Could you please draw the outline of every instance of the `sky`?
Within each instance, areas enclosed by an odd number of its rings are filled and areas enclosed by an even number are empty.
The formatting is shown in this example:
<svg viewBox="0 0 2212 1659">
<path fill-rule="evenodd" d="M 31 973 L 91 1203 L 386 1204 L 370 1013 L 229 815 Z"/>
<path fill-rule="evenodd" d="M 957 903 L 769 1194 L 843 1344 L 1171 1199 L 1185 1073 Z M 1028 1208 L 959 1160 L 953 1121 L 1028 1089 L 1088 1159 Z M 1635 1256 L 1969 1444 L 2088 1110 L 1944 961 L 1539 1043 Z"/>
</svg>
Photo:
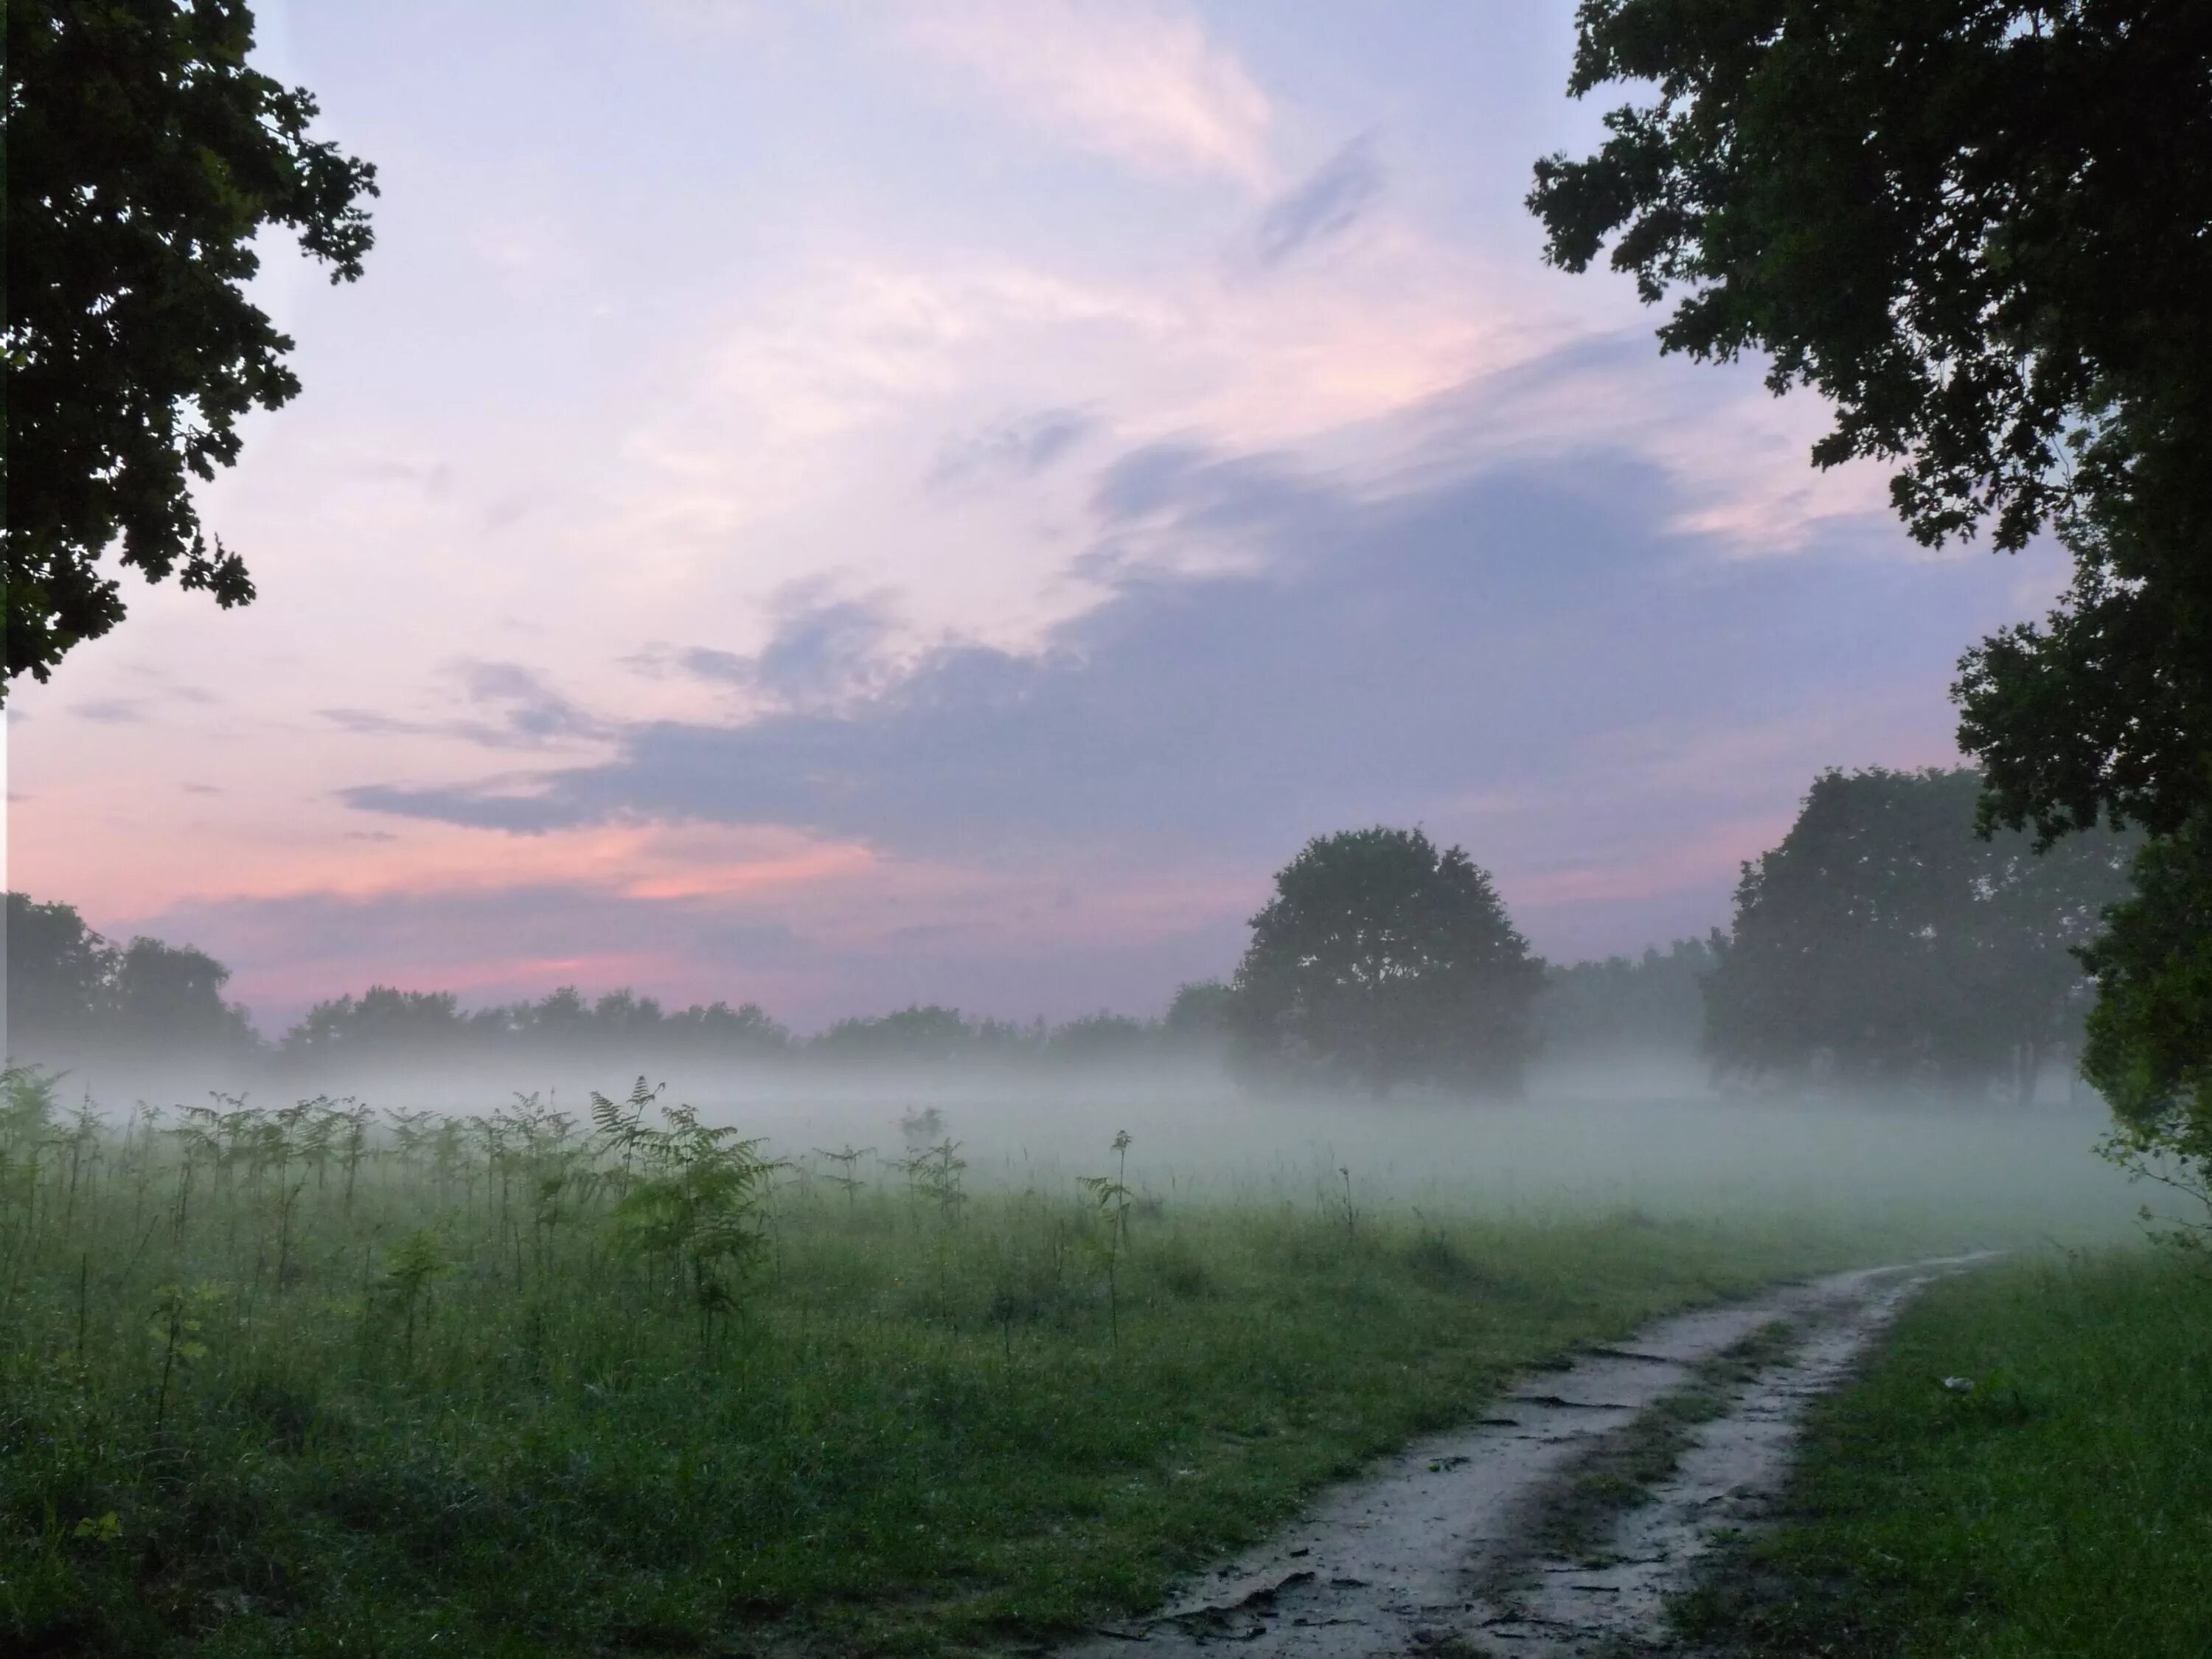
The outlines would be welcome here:
<svg viewBox="0 0 2212 1659">
<path fill-rule="evenodd" d="M 129 621 L 9 703 L 8 884 L 77 906 L 102 933 L 196 944 L 234 968 L 230 990 L 275 1031 L 317 999 L 380 982 L 495 1002 L 562 986 L 760 1004 L 800 1029 L 925 1000 L 1005 1018 L 1160 1011 L 1179 981 L 1230 971 L 1272 875 L 1310 836 L 1387 823 L 1467 847 L 1539 952 L 1560 959 L 1631 951 L 1724 923 L 1739 864 L 1775 843 L 1820 769 L 1955 764 L 1948 689 L 1959 653 L 1995 626 L 2043 610 L 2063 574 L 2052 553 L 1916 547 L 1888 514 L 1882 468 L 1809 466 L 1826 414 L 1813 394 L 1768 395 L 1759 365 L 1664 359 L 1626 280 L 1549 270 L 1523 199 L 1537 155 L 1591 148 L 1613 97 L 1566 98 L 1572 8 L 1564 1 L 607 0 L 597 4 L 321 1 L 262 7 L 262 66 L 319 98 L 319 131 L 378 166 L 377 244 L 361 283 L 339 287 L 273 242 L 256 297 L 296 339 L 301 397 L 246 424 L 242 463 L 200 492 L 203 517 L 252 567 L 261 598 L 243 611 L 128 578 Z"/>
</svg>

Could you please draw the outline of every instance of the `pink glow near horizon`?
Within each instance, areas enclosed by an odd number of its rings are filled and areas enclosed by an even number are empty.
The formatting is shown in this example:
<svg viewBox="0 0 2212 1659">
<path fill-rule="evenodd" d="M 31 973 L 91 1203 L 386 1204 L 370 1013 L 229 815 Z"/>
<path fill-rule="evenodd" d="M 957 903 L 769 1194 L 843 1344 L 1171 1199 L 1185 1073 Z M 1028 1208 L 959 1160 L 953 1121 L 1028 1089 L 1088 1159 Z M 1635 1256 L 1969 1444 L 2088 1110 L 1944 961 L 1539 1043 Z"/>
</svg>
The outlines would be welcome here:
<svg viewBox="0 0 2212 1659">
<path fill-rule="evenodd" d="M 264 1024 L 377 981 L 498 1001 L 561 986 L 763 1004 L 798 1024 L 920 1000 L 1015 1016 L 1163 1006 L 1176 980 L 1226 972 L 1272 871 L 1310 834 L 1375 821 L 1420 823 L 1486 864 L 1540 951 L 1626 951 L 1723 921 L 1737 863 L 1772 843 L 1820 766 L 1948 761 L 1944 685 L 1958 648 L 2049 591 L 2054 566 L 1916 565 L 1870 469 L 1810 470 L 1818 404 L 1767 398 L 1754 373 L 1659 361 L 1626 285 L 1545 270 L 1520 200 L 1533 156 L 1589 137 L 1594 115 L 1565 101 L 1567 9 L 1414 9 L 1381 30 L 1337 8 L 1280 21 L 1175 0 L 1124 6 L 940 0 L 905 11 L 468 15 L 403 2 L 288 11 L 279 70 L 318 91 L 328 133 L 380 163 L 379 244 L 361 285 L 333 292 L 279 258 L 261 286 L 307 385 L 294 407 L 248 424 L 244 464 L 204 492 L 209 522 L 250 556 L 263 597 L 227 615 L 173 588 L 132 590 L 131 621 L 11 704 L 9 885 L 77 904 L 97 927 L 195 942 L 226 960 Z M 614 41 L 654 76 L 547 78 L 528 64 L 600 62 Z M 1449 703 L 1435 742 L 1371 765 L 1407 714 Z M 1390 640 L 1447 612 L 1465 626 L 1418 649 Z M 1838 600 L 1861 586 L 1893 596 L 1867 617 Z M 1245 818 L 1216 799 L 1218 775 L 1250 793 Z M 1528 659 L 1503 692 L 1486 665 Z"/>
</svg>

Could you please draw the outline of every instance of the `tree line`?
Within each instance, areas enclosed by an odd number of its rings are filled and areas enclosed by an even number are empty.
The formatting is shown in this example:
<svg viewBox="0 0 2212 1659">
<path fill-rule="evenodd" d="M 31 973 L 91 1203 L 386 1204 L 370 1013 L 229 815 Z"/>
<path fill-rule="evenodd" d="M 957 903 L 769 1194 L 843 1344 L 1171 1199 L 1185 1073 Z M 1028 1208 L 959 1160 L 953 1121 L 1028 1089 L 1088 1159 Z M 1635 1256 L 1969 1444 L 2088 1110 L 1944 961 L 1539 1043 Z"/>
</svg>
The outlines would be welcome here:
<svg viewBox="0 0 2212 1659">
<path fill-rule="evenodd" d="M 1438 851 L 1420 831 L 1371 830 L 1315 840 L 1281 874 L 1230 990 L 1231 1054 L 1241 1071 L 1261 1079 L 1389 1089 L 1412 1081 L 1483 1093 L 1516 1093 L 1539 1053 L 1648 1054 L 1693 1045 L 1723 1085 L 1975 1094 L 2005 1089 L 2025 1103 L 2056 1062 L 2080 1063 L 2094 988 L 2083 957 L 2131 892 L 2128 869 L 2141 838 L 2095 829 L 2040 850 L 2027 833 L 1990 826 L 1978 811 L 1984 781 L 1973 769 L 1874 770 L 1820 775 L 1781 844 L 1742 867 L 1729 928 L 1642 957 L 1546 968 L 1513 927 L 1486 876 L 1457 848 Z"/>
<path fill-rule="evenodd" d="M 755 1002 L 696 1004 L 677 1009 L 624 988 L 592 997 L 565 986 L 540 997 L 468 1010 L 455 994 L 381 986 L 318 1002 L 273 1042 L 256 1030 L 246 1008 L 222 995 L 232 970 L 204 951 L 142 937 L 119 946 L 95 933 L 72 906 L 7 893 L 6 1028 L 9 1056 L 34 1063 L 69 1065 L 94 1056 L 249 1063 L 284 1077 L 397 1065 L 428 1066 L 468 1060 L 750 1062 L 803 1059 L 859 1066 L 949 1066 L 1023 1059 L 1071 1066 L 1179 1059 L 1218 1052 L 1223 988 L 1213 981 L 1182 987 L 1163 1018 L 1139 1019 L 1103 1012 L 1055 1024 L 972 1018 L 946 1006 L 919 1005 L 879 1016 L 842 1018 L 810 1038 L 799 1037 Z"/>
<path fill-rule="evenodd" d="M 1814 387 L 1834 415 L 1810 458 L 1823 468 L 1859 458 L 1893 465 L 1892 504 L 1915 539 L 1933 547 L 1988 527 L 1996 550 L 2015 552 L 2047 531 L 2072 559 L 2073 580 L 2041 620 L 2006 626 L 1965 652 L 1954 690 L 1960 748 L 1982 767 L 1981 820 L 2057 844 L 2131 826 L 2138 834 L 2132 896 L 2110 908 L 2084 960 L 2096 980 L 2079 1062 L 2118 1118 L 2118 1152 L 2143 1173 L 2212 1175 L 2212 10 L 2165 0 L 1790 6 L 1747 0 L 1583 0 L 1569 93 L 1619 94 L 1595 153 L 1540 160 L 1527 204 L 1545 226 L 1547 260 L 1577 273 L 1604 256 L 1650 305 L 1670 303 L 1659 348 L 1717 362 L 1758 353 L 1772 391 Z M 1886 1064 L 1933 1062 L 1876 1042 Z"/>
<path fill-rule="evenodd" d="M 1977 831 L 1980 777 L 1972 770 L 1872 771 L 1819 776 L 1781 844 L 1742 867 L 1729 928 L 1629 958 L 1548 965 L 1516 928 L 1490 878 L 1461 848 L 1437 848 L 1422 831 L 1376 827 L 1316 838 L 1280 871 L 1233 975 L 1183 985 L 1159 1019 L 1099 1013 L 1057 1024 L 976 1018 L 935 1004 L 843 1020 L 800 1039 L 754 1002 L 670 1007 L 625 988 L 588 999 L 575 988 L 470 1011 L 451 993 L 380 987 L 319 1002 L 272 1043 L 222 994 L 230 970 L 202 951 L 142 938 L 119 946 L 102 939 L 70 907 L 9 893 L 7 999 L 11 1052 L 48 1062 L 96 1053 L 244 1060 L 299 1075 L 507 1057 L 612 1064 L 799 1062 L 928 1070 L 1020 1063 L 1071 1068 L 1221 1061 L 1254 1087 L 1517 1094 L 1539 1058 L 1700 1056 L 1723 1085 L 2032 1095 L 2054 1066 L 2078 1063 L 2094 987 L 2082 960 L 2112 908 L 2129 899 L 2133 837 L 2088 831 L 2039 851 L 2024 831 Z"/>
</svg>

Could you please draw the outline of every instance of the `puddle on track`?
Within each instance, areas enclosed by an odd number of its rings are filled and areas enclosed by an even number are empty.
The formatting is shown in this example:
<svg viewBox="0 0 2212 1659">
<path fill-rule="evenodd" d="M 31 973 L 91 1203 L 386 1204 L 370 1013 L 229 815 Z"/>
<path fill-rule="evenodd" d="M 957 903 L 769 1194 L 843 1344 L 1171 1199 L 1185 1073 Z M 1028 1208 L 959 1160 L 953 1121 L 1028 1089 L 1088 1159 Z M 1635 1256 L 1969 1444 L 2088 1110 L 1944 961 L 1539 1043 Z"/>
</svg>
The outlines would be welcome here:
<svg viewBox="0 0 2212 1659">
<path fill-rule="evenodd" d="M 1489 1416 L 1468 1428 L 1421 1441 L 1323 1497 L 1286 1532 L 1203 1578 L 1151 1617 L 1107 1627 L 1060 1650 L 1066 1659 L 1194 1652 L 1227 1642 L 1246 1653 L 1332 1659 L 1428 1653 L 1539 1656 L 1615 1655 L 1661 1644 L 1664 1600 L 1687 1584 L 1695 1564 L 1718 1535 L 1752 1519 L 1784 1481 L 1805 1406 L 1838 1382 L 1905 1299 L 1926 1281 L 1986 1258 L 1986 1253 L 1834 1275 L 1660 1321 L 1621 1346 L 1588 1351 L 1568 1370 L 1536 1373 L 1494 1401 Z M 1790 1352 L 1729 1390 L 1721 1414 L 1686 1428 L 1688 1448 L 1647 1500 L 1617 1515 L 1595 1566 L 1545 1557 L 1528 1544 L 1532 1520 L 1583 1458 L 1662 1400 L 1696 1382 L 1696 1369 L 1778 1322 L 1796 1334 Z"/>
</svg>

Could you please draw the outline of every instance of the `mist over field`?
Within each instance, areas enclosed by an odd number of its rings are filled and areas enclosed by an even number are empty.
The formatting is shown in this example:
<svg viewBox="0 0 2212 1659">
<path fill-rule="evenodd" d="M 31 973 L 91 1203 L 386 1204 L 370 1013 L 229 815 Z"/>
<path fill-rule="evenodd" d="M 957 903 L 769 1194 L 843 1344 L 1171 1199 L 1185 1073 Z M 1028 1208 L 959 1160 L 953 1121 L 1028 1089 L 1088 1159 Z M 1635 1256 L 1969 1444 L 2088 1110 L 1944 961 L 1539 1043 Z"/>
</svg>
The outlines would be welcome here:
<svg viewBox="0 0 2212 1659">
<path fill-rule="evenodd" d="M 282 1034 L 264 1034 L 224 994 L 226 966 L 189 945 L 105 940 L 70 906 L 10 893 L 9 998 L 17 1056 L 64 1069 L 58 1090 L 118 1121 L 246 1121 L 301 1101 L 299 1111 L 403 1158 L 464 1121 L 491 1154 L 525 1122 L 587 1136 L 611 1102 L 679 1110 L 762 1147 L 789 1181 L 901 1192 L 928 1158 L 980 1194 L 1067 1193 L 1100 1172 L 1107 1147 L 1146 1202 L 1259 1204 L 1314 1210 L 1779 1217 L 1931 1226 L 1960 1244 L 2110 1237 L 2135 1210 L 2119 1173 L 2093 1156 L 2108 1108 L 2075 1074 L 2089 981 L 2073 951 L 2124 884 L 2130 839 L 2100 833 L 2039 855 L 2019 836 L 1976 839 L 1974 773 L 1875 771 L 1818 777 L 1788 836 L 1742 872 L 1729 929 L 1607 960 L 1547 964 L 1534 956 L 1487 875 L 1462 849 L 1382 827 L 1316 838 L 1279 872 L 1232 973 L 1180 986 L 1160 1014 L 1015 1022 L 927 1004 L 793 1032 L 755 1003 L 669 1006 L 627 988 L 470 1007 L 449 993 L 379 987 L 318 1001 Z"/>
<path fill-rule="evenodd" d="M 2090 1153 L 2110 1124 L 2102 1103 L 2054 1078 L 2026 1110 L 2012 1099 L 1717 1089 L 1692 1056 L 1662 1052 L 1534 1066 L 1522 1098 L 1476 1100 L 1443 1092 L 1267 1091 L 1239 1085 L 1208 1055 L 1073 1069 L 1019 1061 L 971 1069 L 897 1065 L 652 1063 L 618 1054 L 516 1067 L 489 1060 L 349 1069 L 276 1081 L 265 1074 L 88 1060 L 62 1080 L 63 1098 L 90 1097 L 118 1123 L 146 1108 L 248 1104 L 266 1109 L 313 1095 L 372 1106 L 388 1156 L 394 1121 L 491 1117 L 524 1096 L 586 1123 L 593 1092 L 619 1099 L 641 1078 L 709 1123 L 758 1138 L 802 1187 L 840 1173 L 826 1152 L 862 1151 L 844 1172 L 888 1194 L 906 1190 L 902 1161 L 949 1140 L 979 1193 L 1064 1192 L 1108 1166 L 1113 1138 L 1127 1133 L 1129 1183 L 1150 1202 L 1287 1206 L 1317 1212 L 1404 1211 L 1529 1218 L 1621 1212 L 1689 1219 L 1796 1218 L 1809 1224 L 1893 1223 L 1931 1229 L 1963 1246 L 2055 1240 L 2076 1244 L 2131 1235 L 2144 1193 Z"/>
<path fill-rule="evenodd" d="M 1960 1246 L 2051 1239 L 2076 1244 L 2131 1236 L 2142 1193 L 2089 1154 L 2108 1124 L 2096 1103 L 2049 1103 L 2026 1117 L 2009 1103 L 1728 1097 L 1641 1086 L 1641 1069 L 1624 1066 L 1603 1094 L 1532 1092 L 1512 1103 L 1252 1095 L 1204 1076 L 1006 1079 L 993 1087 L 860 1075 L 790 1080 L 670 1073 L 666 1097 L 698 1107 L 706 1120 L 767 1139 L 766 1151 L 817 1176 L 826 1168 L 817 1149 L 872 1148 L 859 1175 L 893 1191 L 905 1184 L 895 1162 L 950 1138 L 979 1191 L 1071 1190 L 1077 1177 L 1107 1170 L 1114 1136 L 1129 1133 L 1129 1184 L 1148 1200 L 1291 1206 L 1322 1213 L 1354 1208 L 1532 1218 L 1624 1212 L 1694 1219 L 1796 1218 L 1808 1224 L 1903 1222 L 1946 1235 Z M 362 1096 L 393 1108 L 489 1110 L 494 1097 L 395 1083 Z M 587 1103 L 574 1086 L 545 1096 L 572 1109 Z M 599 1086 L 617 1095 L 628 1086 L 619 1076 Z"/>
<path fill-rule="evenodd" d="M 74 1659 L 1196 1659 L 1228 1644 L 1256 1659 L 2204 1657 L 2212 1644 L 2212 7 L 2199 1 L 1401 0 L 15 0 L 6 8 L 5 634 L 0 672 L 0 1652 Z"/>
</svg>

